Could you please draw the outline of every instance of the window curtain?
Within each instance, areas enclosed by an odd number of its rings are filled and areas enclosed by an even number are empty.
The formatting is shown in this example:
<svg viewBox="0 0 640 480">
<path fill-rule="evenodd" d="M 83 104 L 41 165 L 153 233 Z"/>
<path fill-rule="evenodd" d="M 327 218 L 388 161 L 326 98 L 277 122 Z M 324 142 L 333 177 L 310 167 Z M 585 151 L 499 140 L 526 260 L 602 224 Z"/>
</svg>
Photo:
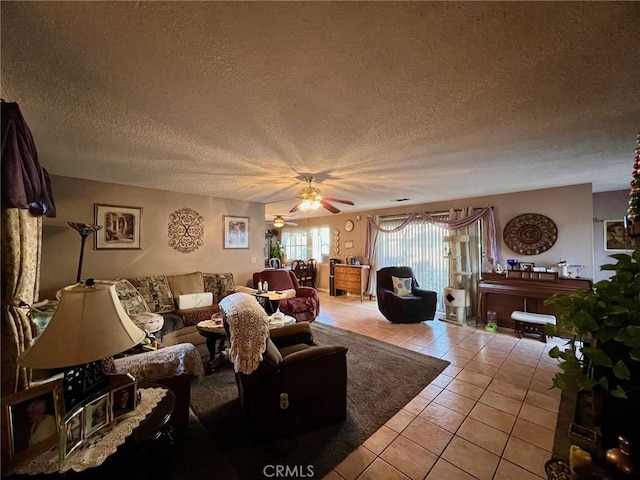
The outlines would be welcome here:
<svg viewBox="0 0 640 480">
<path fill-rule="evenodd" d="M 38 331 L 30 316 L 29 306 L 38 300 L 42 235 L 42 216 L 55 217 L 55 209 L 48 172 L 40 166 L 33 138 L 17 104 L 2 101 L 2 209 L 1 220 L 2 264 L 2 320 L 0 332 L 2 352 L 1 385 L 2 397 L 29 387 L 31 372 L 17 364 L 17 357 L 29 347 L 33 338 Z"/>
<path fill-rule="evenodd" d="M 446 220 L 439 216 L 433 216 L 426 212 L 417 212 L 409 214 L 404 222 L 392 229 L 385 229 L 380 226 L 380 216 L 369 216 L 367 220 L 367 233 L 365 249 L 371 267 L 368 293 L 373 295 L 376 291 L 375 276 L 377 269 L 373 263 L 376 257 L 375 251 L 378 232 L 395 232 L 403 229 L 415 219 L 420 218 L 427 222 L 433 223 L 450 230 L 456 230 L 465 229 L 484 219 L 486 228 L 483 229 L 484 241 L 486 253 L 486 262 L 491 265 L 495 265 L 497 258 L 497 247 L 494 215 L 492 206 L 482 208 L 470 208 L 465 210 L 465 216 L 461 218 L 450 218 Z M 479 258 L 475 267 L 479 272 L 481 262 Z M 468 258 L 473 257 L 470 252 Z"/>
<path fill-rule="evenodd" d="M 368 263 L 370 266 L 369 272 L 368 287 L 367 293 L 371 296 L 375 296 L 377 291 L 377 272 L 378 268 L 377 261 L 377 257 L 375 254 L 379 230 L 370 227 L 370 222 L 378 226 L 380 222 L 380 215 L 369 216 L 368 218 L 365 243 L 365 253 Z"/>
</svg>

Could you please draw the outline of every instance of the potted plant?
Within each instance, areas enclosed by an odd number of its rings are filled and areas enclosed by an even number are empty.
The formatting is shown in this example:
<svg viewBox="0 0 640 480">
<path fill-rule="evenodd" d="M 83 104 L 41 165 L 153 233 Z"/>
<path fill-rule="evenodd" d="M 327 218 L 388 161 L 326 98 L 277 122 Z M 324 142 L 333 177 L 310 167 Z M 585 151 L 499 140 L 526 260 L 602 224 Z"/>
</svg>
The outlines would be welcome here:
<svg viewBox="0 0 640 480">
<path fill-rule="evenodd" d="M 276 243 L 272 245 L 271 250 L 271 258 L 277 258 L 281 261 L 283 260 L 284 254 L 284 249 L 282 245 L 278 240 Z"/>
<path fill-rule="evenodd" d="M 631 254 L 617 254 L 611 255 L 618 263 L 601 265 L 601 270 L 614 271 L 612 278 L 595 283 L 593 291 L 580 291 L 569 294 L 554 295 L 545 301 L 545 305 L 555 306 L 557 325 L 547 324 L 546 333 L 551 336 L 570 337 L 564 348 L 553 347 L 548 354 L 553 358 L 559 359 L 560 371 L 553 380 L 553 386 L 563 389 L 577 385 L 580 389 L 598 393 L 603 401 L 601 425 L 604 442 L 607 428 L 627 430 L 635 421 L 634 429 L 639 422 L 640 412 L 634 403 L 640 396 L 640 247 Z M 608 422 L 614 425 L 603 425 Z"/>
</svg>

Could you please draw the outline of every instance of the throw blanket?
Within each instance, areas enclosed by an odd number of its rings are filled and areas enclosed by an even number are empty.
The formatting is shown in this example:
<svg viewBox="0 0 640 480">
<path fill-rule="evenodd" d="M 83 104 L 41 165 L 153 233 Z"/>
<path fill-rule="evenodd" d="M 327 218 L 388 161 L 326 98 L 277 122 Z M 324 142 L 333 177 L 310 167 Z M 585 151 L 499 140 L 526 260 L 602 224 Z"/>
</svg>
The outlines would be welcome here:
<svg viewBox="0 0 640 480">
<path fill-rule="evenodd" d="M 266 341 L 269 334 L 267 314 L 257 301 L 255 297 L 246 293 L 234 293 L 221 300 L 219 305 L 230 331 L 230 358 L 233 363 L 236 372 L 250 374 L 257 369 L 266 349 Z"/>
</svg>

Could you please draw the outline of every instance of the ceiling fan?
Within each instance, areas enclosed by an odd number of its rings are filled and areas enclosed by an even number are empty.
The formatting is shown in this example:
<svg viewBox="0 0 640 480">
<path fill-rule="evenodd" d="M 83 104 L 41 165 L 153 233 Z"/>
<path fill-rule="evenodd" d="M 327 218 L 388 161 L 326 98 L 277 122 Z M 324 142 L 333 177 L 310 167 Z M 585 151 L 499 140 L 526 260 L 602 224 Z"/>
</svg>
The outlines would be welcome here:
<svg viewBox="0 0 640 480">
<path fill-rule="evenodd" d="M 331 198 L 322 196 L 319 188 L 312 186 L 312 182 L 316 180 L 314 176 L 306 176 L 305 179 L 308 185 L 301 190 L 299 196 L 300 202 L 291 209 L 290 213 L 295 212 L 299 210 L 304 212 L 309 211 L 315 211 L 322 207 L 333 213 L 338 213 L 342 212 L 328 201 L 350 205 L 354 205 L 353 201 Z"/>
<path fill-rule="evenodd" d="M 276 215 L 273 220 L 273 226 L 276 228 L 280 228 L 286 225 L 289 226 L 298 226 L 298 224 L 294 222 L 289 221 L 285 221 L 282 215 Z"/>
</svg>

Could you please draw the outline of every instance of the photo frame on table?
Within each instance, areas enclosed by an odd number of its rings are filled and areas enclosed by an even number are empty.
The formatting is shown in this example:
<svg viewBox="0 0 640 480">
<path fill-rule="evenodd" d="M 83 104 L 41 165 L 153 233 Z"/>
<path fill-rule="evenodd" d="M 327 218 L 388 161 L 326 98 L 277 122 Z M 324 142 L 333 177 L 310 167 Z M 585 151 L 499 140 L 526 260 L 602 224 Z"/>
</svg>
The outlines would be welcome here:
<svg viewBox="0 0 640 480">
<path fill-rule="evenodd" d="M 113 249 L 117 250 L 128 249 L 142 249 L 142 207 L 137 207 L 121 206 L 101 204 L 94 204 L 94 224 L 103 226 L 103 228 L 95 232 L 95 249 Z"/>
<path fill-rule="evenodd" d="M 84 438 L 88 438 L 94 433 L 108 424 L 110 420 L 111 406 L 111 396 L 109 392 L 103 393 L 86 403 L 83 413 L 83 422 Z"/>
<path fill-rule="evenodd" d="M 635 249 L 638 245 L 637 241 L 629 236 L 623 220 L 604 220 L 604 251 L 630 251 Z"/>
<path fill-rule="evenodd" d="M 60 463 L 62 464 L 69 455 L 82 444 L 85 437 L 85 427 L 84 423 L 85 419 L 85 406 L 82 404 L 75 407 L 66 414 L 62 421 L 62 427 L 60 437 L 59 449 L 60 455 Z"/>
<path fill-rule="evenodd" d="M 110 418 L 113 420 L 124 418 L 134 412 L 138 402 L 137 393 L 137 387 L 135 381 L 125 385 L 121 385 L 110 391 L 111 401 Z"/>
<path fill-rule="evenodd" d="M 223 216 L 223 224 L 224 238 L 223 245 L 225 249 L 249 249 L 249 237 L 250 233 L 249 222 L 250 218 L 241 216 Z"/>
<path fill-rule="evenodd" d="M 519 266 L 521 271 L 529 271 L 529 272 L 533 271 L 533 267 L 535 266 L 535 263 L 529 262 L 519 262 Z"/>
<path fill-rule="evenodd" d="M 40 453 L 58 444 L 60 436 L 60 421 L 64 414 L 64 407 L 62 379 L 54 380 L 2 398 L 2 470 L 7 471 L 16 465 L 35 457 Z"/>
</svg>

